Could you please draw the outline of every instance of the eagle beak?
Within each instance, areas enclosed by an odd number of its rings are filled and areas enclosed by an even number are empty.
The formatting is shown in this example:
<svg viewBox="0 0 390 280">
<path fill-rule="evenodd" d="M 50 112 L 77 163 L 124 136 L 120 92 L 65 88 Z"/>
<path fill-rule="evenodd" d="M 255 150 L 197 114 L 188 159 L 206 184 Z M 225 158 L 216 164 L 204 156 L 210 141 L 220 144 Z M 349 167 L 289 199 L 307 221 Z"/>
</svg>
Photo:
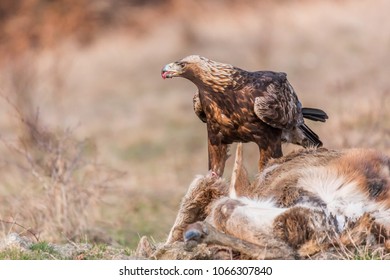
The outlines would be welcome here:
<svg viewBox="0 0 390 280">
<path fill-rule="evenodd" d="M 166 65 L 165 65 L 161 71 L 161 75 L 163 79 L 170 78 L 172 78 L 180 75 L 181 71 L 181 67 L 175 63 L 171 63 Z"/>
</svg>

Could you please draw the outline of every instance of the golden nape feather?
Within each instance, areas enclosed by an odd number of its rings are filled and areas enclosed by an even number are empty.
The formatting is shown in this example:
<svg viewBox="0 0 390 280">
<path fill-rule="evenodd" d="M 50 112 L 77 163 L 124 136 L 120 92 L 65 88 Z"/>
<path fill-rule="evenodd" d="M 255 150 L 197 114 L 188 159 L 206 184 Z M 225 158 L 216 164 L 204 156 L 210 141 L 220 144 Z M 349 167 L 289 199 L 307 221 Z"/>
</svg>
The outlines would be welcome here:
<svg viewBox="0 0 390 280">
<path fill-rule="evenodd" d="M 325 121 L 328 117 L 324 111 L 312 108 L 303 108 L 293 88 L 289 82 L 285 73 L 269 71 L 263 71 L 249 72 L 225 63 L 221 63 L 196 55 L 190 55 L 178 61 L 164 65 L 161 74 L 164 79 L 168 78 L 179 77 L 185 78 L 191 81 L 197 86 L 198 90 L 193 99 L 195 113 L 207 125 L 208 141 L 209 169 L 222 176 L 227 156 L 228 145 L 234 142 L 253 142 L 258 145 L 260 154 L 258 166 L 261 171 L 270 158 L 278 158 L 282 156 L 281 144 L 286 142 L 308 147 L 320 147 L 322 143 L 319 138 L 304 122 L 304 118 L 314 121 Z"/>
</svg>

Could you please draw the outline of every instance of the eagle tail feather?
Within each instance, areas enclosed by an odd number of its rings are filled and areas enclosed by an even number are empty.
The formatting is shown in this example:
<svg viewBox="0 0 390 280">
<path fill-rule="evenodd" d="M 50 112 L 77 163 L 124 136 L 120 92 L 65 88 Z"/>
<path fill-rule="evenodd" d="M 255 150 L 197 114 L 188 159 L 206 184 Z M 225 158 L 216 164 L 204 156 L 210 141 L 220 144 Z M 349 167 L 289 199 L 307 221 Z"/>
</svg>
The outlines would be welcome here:
<svg viewBox="0 0 390 280">
<path fill-rule="evenodd" d="M 309 143 L 308 144 L 310 145 L 303 145 L 306 147 L 308 146 L 321 147 L 323 144 L 319 138 L 320 137 L 305 124 L 303 124 L 298 127 L 302 130 L 302 131 Z"/>
<path fill-rule="evenodd" d="M 302 108 L 302 113 L 304 118 L 314 121 L 316 121 L 325 122 L 327 118 L 328 120 L 328 115 L 322 110 L 314 108 Z"/>
</svg>

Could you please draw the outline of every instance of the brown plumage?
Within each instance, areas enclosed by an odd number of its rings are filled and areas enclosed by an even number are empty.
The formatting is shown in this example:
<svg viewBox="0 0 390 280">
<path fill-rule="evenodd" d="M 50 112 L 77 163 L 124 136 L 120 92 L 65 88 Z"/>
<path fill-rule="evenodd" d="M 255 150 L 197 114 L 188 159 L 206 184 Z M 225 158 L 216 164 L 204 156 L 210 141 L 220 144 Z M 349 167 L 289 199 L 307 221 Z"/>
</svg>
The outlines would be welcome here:
<svg viewBox="0 0 390 280">
<path fill-rule="evenodd" d="M 173 63 L 167 64 L 162 70 L 162 78 L 182 77 L 190 80 L 197 86 L 198 90 L 193 99 L 194 111 L 201 120 L 207 124 L 208 139 L 209 169 L 222 176 L 228 151 L 228 145 L 234 142 L 254 142 L 258 145 L 260 152 L 259 169 L 261 171 L 270 158 L 278 158 L 282 156 L 281 142 L 287 142 L 297 144 L 304 147 L 315 146 L 323 146 L 318 136 L 308 127 L 304 123 L 303 118 L 324 122 L 328 118 L 325 112 L 319 109 L 303 108 L 300 103 L 294 90 L 288 81 L 285 73 L 266 71 L 249 72 L 228 64 L 216 62 L 197 55 L 192 55 Z"/>
</svg>

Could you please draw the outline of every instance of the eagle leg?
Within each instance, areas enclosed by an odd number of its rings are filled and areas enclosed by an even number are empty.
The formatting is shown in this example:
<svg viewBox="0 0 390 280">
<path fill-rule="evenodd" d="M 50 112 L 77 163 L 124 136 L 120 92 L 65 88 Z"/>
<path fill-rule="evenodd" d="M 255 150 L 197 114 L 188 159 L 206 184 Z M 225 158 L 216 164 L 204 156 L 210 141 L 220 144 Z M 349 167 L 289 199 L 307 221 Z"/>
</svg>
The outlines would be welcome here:
<svg viewBox="0 0 390 280">
<path fill-rule="evenodd" d="M 218 176 L 222 176 L 224 171 L 225 164 L 228 157 L 228 146 L 229 145 L 220 143 L 216 144 L 212 143 L 209 138 L 208 143 L 208 148 L 209 170 L 215 172 Z"/>
<path fill-rule="evenodd" d="M 264 170 L 265 166 L 270 158 L 270 155 L 266 152 L 268 151 L 264 149 L 260 149 L 260 157 L 258 163 L 258 171 L 260 172 Z"/>
<path fill-rule="evenodd" d="M 262 172 L 264 169 L 269 160 L 273 158 L 279 158 L 283 156 L 280 141 L 279 144 L 275 145 L 270 145 L 265 148 L 259 146 L 260 156 L 258 164 L 258 168 L 259 172 Z"/>
</svg>

